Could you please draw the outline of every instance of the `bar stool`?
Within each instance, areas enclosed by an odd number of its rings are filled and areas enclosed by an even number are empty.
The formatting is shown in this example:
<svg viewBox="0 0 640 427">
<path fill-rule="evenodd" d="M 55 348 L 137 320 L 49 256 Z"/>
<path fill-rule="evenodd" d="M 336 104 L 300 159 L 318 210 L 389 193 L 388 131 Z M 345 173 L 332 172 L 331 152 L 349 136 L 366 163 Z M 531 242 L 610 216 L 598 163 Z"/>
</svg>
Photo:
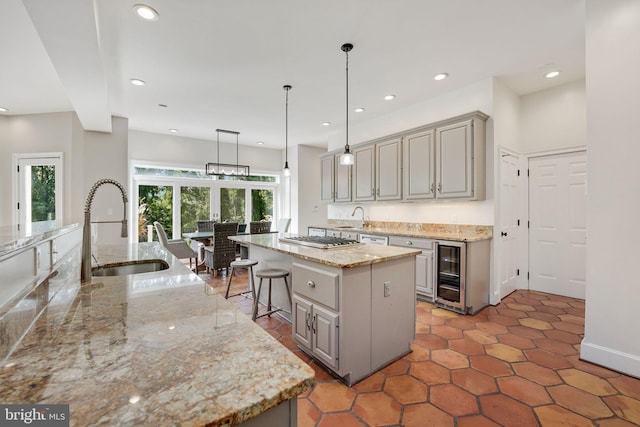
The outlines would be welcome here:
<svg viewBox="0 0 640 427">
<path fill-rule="evenodd" d="M 271 290 L 272 280 L 282 278 L 284 281 L 285 288 L 287 292 L 290 304 L 292 304 L 292 299 L 288 284 L 287 277 L 291 274 L 287 270 L 275 268 L 267 268 L 256 272 L 256 276 L 260 278 L 259 286 L 257 296 L 254 300 L 253 314 L 252 318 L 254 321 L 258 318 L 265 316 L 269 316 L 273 313 L 284 310 L 282 308 L 276 307 L 272 310 L 271 299 Z M 259 298 L 262 286 L 263 279 L 268 279 L 269 281 L 267 312 L 257 316 Z"/>
<path fill-rule="evenodd" d="M 253 266 L 258 264 L 258 260 L 246 259 L 239 259 L 241 260 L 232 261 L 230 264 L 230 271 L 228 283 L 225 295 L 225 299 L 231 297 L 240 295 L 244 295 L 250 292 L 254 300 L 256 299 L 255 288 L 255 282 L 253 270 Z M 247 270 L 249 278 L 248 277 L 249 290 L 231 295 L 229 295 L 230 290 L 233 276 L 236 268 L 242 268 Z"/>
</svg>

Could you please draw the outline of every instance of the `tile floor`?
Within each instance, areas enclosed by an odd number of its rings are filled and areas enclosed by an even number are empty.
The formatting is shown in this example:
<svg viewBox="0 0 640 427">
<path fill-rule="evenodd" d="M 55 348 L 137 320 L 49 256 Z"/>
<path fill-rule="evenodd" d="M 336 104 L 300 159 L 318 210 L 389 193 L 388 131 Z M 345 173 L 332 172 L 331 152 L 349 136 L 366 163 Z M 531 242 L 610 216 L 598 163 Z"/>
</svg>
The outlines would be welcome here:
<svg viewBox="0 0 640 427">
<path fill-rule="evenodd" d="M 312 367 L 316 373 L 316 385 L 298 397 L 298 427 L 402 426 L 408 427 L 447 426 L 469 427 L 500 426 L 588 426 L 619 427 L 640 425 L 640 380 L 579 360 L 579 349 L 584 330 L 584 300 L 520 290 L 510 295 L 495 307 L 489 307 L 474 316 L 462 316 L 423 302 L 417 302 L 416 338 L 413 344 L 413 352 L 351 387 L 346 386 L 299 350 L 291 336 L 291 325 L 277 315 L 258 319 L 257 323 Z M 221 293 L 226 289 L 225 277 L 201 273 L 200 277 Z M 251 300 L 240 296 L 231 298 L 247 316 L 251 314 Z M 245 273 L 233 279 L 234 287 L 240 290 L 247 288 L 247 277 Z"/>
</svg>

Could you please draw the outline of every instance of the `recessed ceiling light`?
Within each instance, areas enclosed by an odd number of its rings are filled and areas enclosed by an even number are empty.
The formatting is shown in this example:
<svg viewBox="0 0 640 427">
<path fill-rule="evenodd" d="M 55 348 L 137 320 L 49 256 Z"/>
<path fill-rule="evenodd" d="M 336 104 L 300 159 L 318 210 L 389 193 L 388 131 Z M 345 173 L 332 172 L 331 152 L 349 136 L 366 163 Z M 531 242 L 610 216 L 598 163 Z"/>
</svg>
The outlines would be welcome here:
<svg viewBox="0 0 640 427">
<path fill-rule="evenodd" d="M 172 128 L 168 130 L 170 131 L 168 132 L 174 133 L 178 133 L 178 129 Z"/>
<path fill-rule="evenodd" d="M 322 126 L 330 126 L 331 124 L 331 122 L 324 122 L 323 121 Z"/>
<path fill-rule="evenodd" d="M 395 99 L 396 96 L 392 94 L 388 95 L 387 95 L 383 98 L 388 101 Z"/>
<path fill-rule="evenodd" d="M 354 111 L 358 113 L 366 111 L 365 110 L 365 109 L 361 107 L 359 107 L 354 110 Z"/>
<path fill-rule="evenodd" d="M 0 107 L 0 112 L 6 112 L 10 111 L 8 109 L 4 107 Z"/>
<path fill-rule="evenodd" d="M 143 86 L 147 83 L 146 82 L 140 79 L 132 78 L 134 79 L 130 79 L 130 82 L 134 85 L 139 86 Z"/>
<path fill-rule="evenodd" d="M 262 141 L 257 141 L 257 144 L 260 145 L 264 145 L 264 142 Z"/>
<path fill-rule="evenodd" d="M 159 107 L 165 108 L 169 107 L 165 104 L 158 104 Z"/>
<path fill-rule="evenodd" d="M 545 75 L 546 78 L 552 78 L 557 77 L 560 73 L 561 72 L 557 70 L 554 70 L 547 72 Z"/>
<path fill-rule="evenodd" d="M 446 73 L 439 73 L 434 76 L 434 79 L 438 81 L 442 80 L 448 77 L 448 74 Z"/>
<path fill-rule="evenodd" d="M 133 8 L 138 16 L 145 20 L 149 21 L 153 21 L 157 20 L 159 16 L 158 12 L 154 9 L 147 5 L 141 4 L 136 4 Z"/>
</svg>

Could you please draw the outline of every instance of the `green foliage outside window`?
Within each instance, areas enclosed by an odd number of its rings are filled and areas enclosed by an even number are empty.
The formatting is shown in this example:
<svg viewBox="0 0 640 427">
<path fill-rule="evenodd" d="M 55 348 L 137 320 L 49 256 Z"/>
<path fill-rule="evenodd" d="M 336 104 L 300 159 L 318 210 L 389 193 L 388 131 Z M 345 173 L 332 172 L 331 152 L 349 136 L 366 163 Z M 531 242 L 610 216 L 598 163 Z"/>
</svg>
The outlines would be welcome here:
<svg viewBox="0 0 640 427">
<path fill-rule="evenodd" d="M 245 189 L 241 188 L 220 188 L 220 221 L 229 221 L 243 223 L 245 222 Z"/>
<path fill-rule="evenodd" d="M 206 187 L 199 187 L 189 186 L 187 187 L 181 187 L 181 221 L 182 233 L 188 233 L 197 231 L 197 220 L 207 220 L 211 219 L 210 206 L 210 188 Z"/>
<path fill-rule="evenodd" d="M 252 210 L 251 219 L 252 221 L 271 220 L 273 217 L 273 191 L 266 189 L 252 189 L 251 193 L 252 201 Z"/>
<path fill-rule="evenodd" d="M 139 219 L 141 216 L 146 224 L 151 225 L 156 221 L 162 224 L 169 239 L 171 239 L 173 227 L 172 216 L 173 209 L 172 208 L 173 188 L 170 186 L 161 186 L 139 185 L 139 197 L 138 201 L 139 211 Z M 139 235 L 139 241 L 147 241 L 145 229 L 145 235 Z M 156 235 L 154 233 L 154 240 L 158 240 Z M 141 212 L 142 205 L 145 208 Z"/>
<path fill-rule="evenodd" d="M 55 166 L 47 165 L 49 166 L 31 166 L 31 190 L 32 216 L 31 221 L 35 222 L 51 220 L 55 220 Z"/>
</svg>

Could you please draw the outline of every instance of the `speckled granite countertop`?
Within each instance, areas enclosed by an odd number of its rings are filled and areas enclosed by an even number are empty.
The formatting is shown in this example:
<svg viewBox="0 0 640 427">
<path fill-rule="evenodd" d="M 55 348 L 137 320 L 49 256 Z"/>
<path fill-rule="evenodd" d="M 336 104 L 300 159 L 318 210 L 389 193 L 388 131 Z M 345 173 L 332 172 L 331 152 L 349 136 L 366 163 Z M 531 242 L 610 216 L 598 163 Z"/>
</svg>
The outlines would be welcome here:
<svg viewBox="0 0 640 427">
<path fill-rule="evenodd" d="M 224 426 L 242 422 L 296 396 L 314 383 L 314 371 L 237 309 L 236 305 L 225 300 L 155 242 L 99 248 L 95 254 L 100 264 L 118 261 L 146 259 L 163 259 L 171 266 L 167 271 L 126 276 L 93 278 L 91 283 L 79 284 L 80 249 L 76 250 L 61 264 L 57 275 L 41 285 L 4 318 L 9 317 L 8 324 L 0 325 L 0 334 L 13 324 L 10 319 L 43 306 L 42 314 L 0 369 L 0 403 L 70 403 L 71 425 L 201 425 Z"/>
<path fill-rule="evenodd" d="M 492 239 L 493 226 L 477 225 L 452 224 L 416 223 L 388 222 L 376 222 L 372 221 L 368 222 L 366 227 L 360 227 L 360 222 L 331 220 L 326 224 L 314 226 L 314 227 L 334 230 L 351 231 L 355 231 L 359 233 L 432 239 L 440 240 L 459 241 L 469 242 Z"/>
<path fill-rule="evenodd" d="M 79 224 L 73 224 L 68 226 L 58 227 L 43 231 L 29 232 L 17 230 L 16 225 L 0 227 L 0 258 L 4 255 L 31 245 L 35 243 L 49 239 L 65 233 L 75 228 L 79 228 Z"/>
<path fill-rule="evenodd" d="M 295 234 L 276 234 L 272 233 L 229 237 L 233 240 L 270 249 L 299 258 L 339 268 L 349 268 L 383 262 L 394 259 L 421 254 L 421 250 L 410 249 L 397 247 L 361 244 L 350 246 L 327 249 L 322 249 L 281 242 L 279 238 L 285 236 L 295 236 Z"/>
</svg>

